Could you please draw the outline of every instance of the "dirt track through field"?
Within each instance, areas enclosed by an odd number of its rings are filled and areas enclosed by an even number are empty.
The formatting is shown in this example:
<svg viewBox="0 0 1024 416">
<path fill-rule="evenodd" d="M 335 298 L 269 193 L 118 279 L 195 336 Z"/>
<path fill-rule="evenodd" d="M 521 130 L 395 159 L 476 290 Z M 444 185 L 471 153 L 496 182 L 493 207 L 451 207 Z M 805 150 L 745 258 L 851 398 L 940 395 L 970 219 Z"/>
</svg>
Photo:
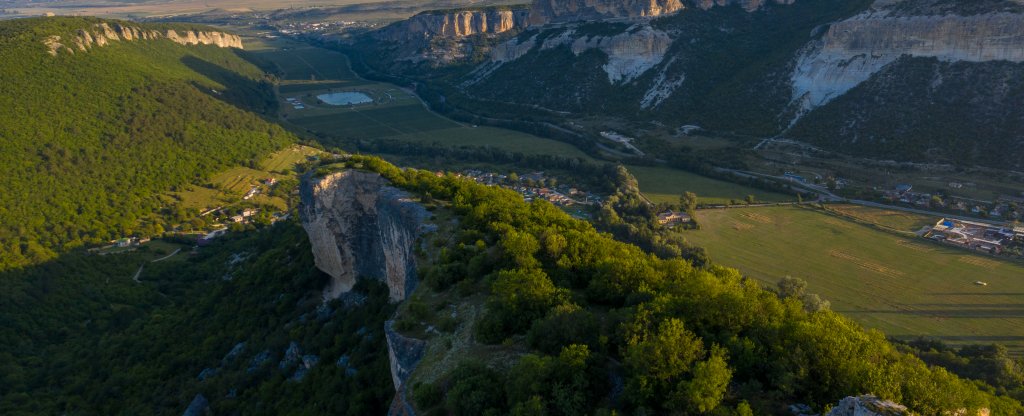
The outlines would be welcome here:
<svg viewBox="0 0 1024 416">
<path fill-rule="evenodd" d="M 764 224 L 771 224 L 774 222 L 772 218 L 759 214 L 750 212 L 746 212 L 740 215 L 750 220 Z"/>
<path fill-rule="evenodd" d="M 830 250 L 829 255 L 851 262 L 864 269 L 872 271 L 890 277 L 902 277 L 905 273 L 879 264 L 868 261 L 838 250 Z"/>
<path fill-rule="evenodd" d="M 931 252 L 935 251 L 935 249 L 916 243 L 909 241 L 901 239 L 896 239 L 895 242 L 907 248 L 920 252 Z"/>
<path fill-rule="evenodd" d="M 984 268 L 989 270 L 994 269 L 999 266 L 999 262 L 992 260 L 969 256 L 961 256 L 957 259 L 961 262 Z"/>
</svg>

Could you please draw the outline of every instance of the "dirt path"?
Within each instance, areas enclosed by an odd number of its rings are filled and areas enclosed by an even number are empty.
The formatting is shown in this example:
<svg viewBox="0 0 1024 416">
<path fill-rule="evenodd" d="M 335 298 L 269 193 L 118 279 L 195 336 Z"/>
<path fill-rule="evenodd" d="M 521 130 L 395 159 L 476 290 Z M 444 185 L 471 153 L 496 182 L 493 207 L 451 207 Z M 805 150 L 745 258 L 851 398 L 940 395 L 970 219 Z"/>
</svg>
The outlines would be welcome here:
<svg viewBox="0 0 1024 416">
<path fill-rule="evenodd" d="M 158 259 L 152 260 L 151 263 L 154 263 L 162 261 L 174 256 L 180 252 L 182 248 L 178 248 L 178 249 L 166 256 Z"/>
<path fill-rule="evenodd" d="M 141 265 L 135 274 L 132 278 L 136 283 L 141 283 L 140 279 L 139 279 L 142 272 L 144 268 L 144 265 Z"/>
</svg>

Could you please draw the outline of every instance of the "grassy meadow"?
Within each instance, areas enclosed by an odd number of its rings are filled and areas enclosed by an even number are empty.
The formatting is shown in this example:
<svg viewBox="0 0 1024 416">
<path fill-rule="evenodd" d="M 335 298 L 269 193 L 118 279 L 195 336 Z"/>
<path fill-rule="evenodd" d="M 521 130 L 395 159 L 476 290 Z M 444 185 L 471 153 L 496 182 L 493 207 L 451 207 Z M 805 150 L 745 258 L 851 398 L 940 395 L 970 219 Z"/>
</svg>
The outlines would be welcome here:
<svg viewBox="0 0 1024 416">
<path fill-rule="evenodd" d="M 305 146 L 295 145 L 272 154 L 261 162 L 258 169 L 241 166 L 236 166 L 213 175 L 209 181 L 209 186 L 190 186 L 183 190 L 170 193 L 170 197 L 176 200 L 184 208 L 201 210 L 227 205 L 240 200 L 245 193 L 256 186 L 261 186 L 261 182 L 269 178 L 273 178 L 280 181 L 295 176 L 291 170 L 295 165 L 303 161 L 308 157 L 320 154 L 320 150 Z M 251 199 L 254 203 L 272 205 L 282 210 L 287 209 L 287 202 L 281 198 L 270 196 L 262 193 Z"/>
<path fill-rule="evenodd" d="M 933 337 L 955 345 L 967 343 L 1003 343 L 1016 354 L 1024 354 L 1024 266 L 920 239 L 903 237 L 808 208 L 790 206 L 743 209 L 700 210 L 697 215 L 703 229 L 686 233 L 687 240 L 706 248 L 715 263 L 738 268 L 745 274 L 772 285 L 787 274 L 809 282 L 808 292 L 820 294 L 832 303 L 832 309 L 896 338 Z M 975 285 L 975 281 L 987 282 L 988 286 Z M 911 224 L 901 220 L 906 227 L 912 228 Z"/>
<path fill-rule="evenodd" d="M 793 201 L 794 197 L 753 188 L 711 178 L 680 170 L 664 167 L 652 167 L 628 166 L 629 171 L 637 178 L 641 190 L 647 198 L 656 203 L 678 203 L 680 195 L 688 191 L 696 193 L 701 203 L 710 204 L 725 204 L 733 200 L 738 201 L 743 201 L 747 195 L 754 195 L 757 201 L 764 202 L 784 202 Z"/>
</svg>

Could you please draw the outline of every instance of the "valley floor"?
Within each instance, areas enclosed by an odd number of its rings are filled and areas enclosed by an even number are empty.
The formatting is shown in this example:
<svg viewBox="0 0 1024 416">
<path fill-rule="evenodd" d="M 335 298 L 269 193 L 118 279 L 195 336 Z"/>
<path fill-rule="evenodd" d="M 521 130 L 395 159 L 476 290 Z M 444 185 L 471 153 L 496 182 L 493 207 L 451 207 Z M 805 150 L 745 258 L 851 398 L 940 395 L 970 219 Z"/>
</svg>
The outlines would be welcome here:
<svg viewBox="0 0 1024 416">
<path fill-rule="evenodd" d="M 1006 345 L 1017 355 L 1024 353 L 1024 265 L 929 242 L 924 239 L 887 232 L 814 209 L 803 207 L 768 207 L 764 208 L 698 211 L 702 230 L 685 233 L 688 240 L 707 249 L 714 262 L 740 269 L 745 274 L 772 286 L 785 276 L 799 277 L 809 283 L 808 290 L 832 302 L 832 309 L 851 317 L 868 327 L 878 329 L 895 338 L 933 337 L 954 345 L 973 343 L 998 343 Z M 919 218 L 893 217 L 868 208 L 843 208 L 863 217 L 875 216 L 882 224 L 904 229 L 913 228 L 921 223 Z M 974 281 L 986 281 L 988 286 L 977 286 Z"/>
</svg>

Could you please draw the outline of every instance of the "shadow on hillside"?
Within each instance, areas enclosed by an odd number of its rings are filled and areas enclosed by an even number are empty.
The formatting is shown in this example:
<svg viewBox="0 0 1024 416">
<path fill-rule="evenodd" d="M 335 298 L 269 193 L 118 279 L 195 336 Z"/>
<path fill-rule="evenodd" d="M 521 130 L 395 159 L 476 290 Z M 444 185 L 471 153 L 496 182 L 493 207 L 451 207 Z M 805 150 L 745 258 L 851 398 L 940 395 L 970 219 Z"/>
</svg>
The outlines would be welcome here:
<svg viewBox="0 0 1024 416">
<path fill-rule="evenodd" d="M 214 82 L 224 87 L 219 89 L 197 82 L 193 82 L 194 86 L 203 93 L 222 101 L 245 110 L 265 115 L 273 115 L 277 110 L 277 102 L 272 85 L 269 81 L 252 79 L 241 75 L 231 70 L 193 56 L 184 56 L 181 61 L 184 65 Z"/>
</svg>

